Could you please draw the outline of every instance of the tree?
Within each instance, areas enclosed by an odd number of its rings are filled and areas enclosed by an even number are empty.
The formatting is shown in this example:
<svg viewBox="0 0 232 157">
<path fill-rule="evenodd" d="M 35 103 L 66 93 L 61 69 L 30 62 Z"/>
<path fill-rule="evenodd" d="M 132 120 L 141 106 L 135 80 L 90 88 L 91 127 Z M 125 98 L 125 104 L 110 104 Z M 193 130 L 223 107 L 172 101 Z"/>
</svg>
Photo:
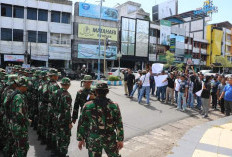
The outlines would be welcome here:
<svg viewBox="0 0 232 157">
<path fill-rule="evenodd" d="M 215 61 L 216 63 L 220 63 L 223 68 L 223 72 L 224 74 L 224 69 L 227 68 L 228 68 L 232 67 L 232 63 L 229 61 L 228 61 L 226 57 L 222 56 L 215 56 Z"/>
<path fill-rule="evenodd" d="M 167 64 L 165 64 L 165 68 L 169 68 L 169 67 L 173 66 L 173 64 L 175 60 L 174 54 L 169 51 L 166 51 L 166 58 Z"/>
</svg>

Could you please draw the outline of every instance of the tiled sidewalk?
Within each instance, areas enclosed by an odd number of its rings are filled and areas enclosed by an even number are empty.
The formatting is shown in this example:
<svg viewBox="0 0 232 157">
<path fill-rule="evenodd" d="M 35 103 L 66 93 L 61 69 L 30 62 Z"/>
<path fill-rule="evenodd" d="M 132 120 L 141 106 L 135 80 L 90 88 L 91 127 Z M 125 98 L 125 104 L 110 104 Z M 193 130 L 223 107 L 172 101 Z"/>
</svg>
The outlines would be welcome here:
<svg viewBox="0 0 232 157">
<path fill-rule="evenodd" d="M 179 140 L 178 144 L 174 147 L 172 151 L 167 157 L 232 157 L 232 116 L 224 118 L 215 121 L 209 122 L 199 126 L 193 128 L 188 132 Z"/>
</svg>

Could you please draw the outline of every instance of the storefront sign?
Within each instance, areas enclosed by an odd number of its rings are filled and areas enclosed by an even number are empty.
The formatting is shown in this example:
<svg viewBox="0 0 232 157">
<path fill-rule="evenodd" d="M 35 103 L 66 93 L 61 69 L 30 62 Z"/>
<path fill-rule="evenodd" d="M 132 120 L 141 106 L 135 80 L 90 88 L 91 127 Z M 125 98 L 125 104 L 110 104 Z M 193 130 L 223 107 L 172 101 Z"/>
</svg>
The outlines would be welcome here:
<svg viewBox="0 0 232 157">
<path fill-rule="evenodd" d="M 86 3 L 79 2 L 79 16 L 87 17 L 92 18 L 100 18 L 100 7 L 99 5 L 95 5 Z M 102 7 L 102 9 L 101 18 L 105 20 L 118 21 L 118 11 L 115 9 L 106 7 Z"/>
<path fill-rule="evenodd" d="M 44 61 L 48 61 L 48 55 L 41 56 L 37 55 L 32 55 L 31 58 L 33 60 Z"/>
<path fill-rule="evenodd" d="M 182 56 L 175 56 L 175 62 L 181 63 L 184 62 L 184 57 Z"/>
<path fill-rule="evenodd" d="M 91 59 L 98 59 L 99 57 L 99 46 L 97 45 L 80 44 L 78 44 L 78 45 L 78 58 Z M 109 46 L 106 51 L 106 55 L 105 56 L 107 60 L 116 60 L 117 58 L 117 47 L 115 46 Z M 104 59 L 104 46 L 101 46 L 100 57 L 100 59 Z"/>
<path fill-rule="evenodd" d="M 4 55 L 4 61 L 18 62 L 24 62 L 24 55 Z"/>
<path fill-rule="evenodd" d="M 213 5 L 213 1 L 212 0 L 208 0 L 204 2 L 204 4 L 203 8 L 200 8 L 195 11 L 194 12 L 195 15 L 203 14 L 207 14 L 214 13 L 218 12 L 218 7 L 217 7 Z"/>
<path fill-rule="evenodd" d="M 80 38 L 95 39 L 99 39 L 99 26 L 94 25 L 80 24 L 78 26 L 78 37 Z M 117 41 L 118 33 L 118 32 L 117 28 L 107 27 L 103 27 L 102 25 L 101 30 L 101 39 L 110 38 L 110 40 L 115 41 Z"/>
<path fill-rule="evenodd" d="M 170 45 L 170 41 L 171 29 L 171 22 L 166 20 L 161 20 L 160 23 L 160 44 L 163 45 Z"/>
</svg>

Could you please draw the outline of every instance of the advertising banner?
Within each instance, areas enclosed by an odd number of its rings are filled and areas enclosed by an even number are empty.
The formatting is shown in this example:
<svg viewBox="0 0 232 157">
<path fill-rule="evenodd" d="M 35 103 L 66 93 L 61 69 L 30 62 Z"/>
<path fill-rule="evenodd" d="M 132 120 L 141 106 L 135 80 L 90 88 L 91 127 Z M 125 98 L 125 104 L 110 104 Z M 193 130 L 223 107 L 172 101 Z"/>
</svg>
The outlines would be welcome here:
<svg viewBox="0 0 232 157">
<path fill-rule="evenodd" d="M 158 8 L 159 15 L 158 13 L 159 20 L 160 19 L 164 19 L 164 18 L 172 16 L 177 14 L 177 4 L 176 0 L 169 0 L 165 2 L 160 4 Z"/>
<path fill-rule="evenodd" d="M 136 56 L 143 57 L 148 57 L 148 50 L 149 42 L 148 44 L 149 38 L 149 21 L 142 20 L 138 20 L 137 18 L 137 22 L 136 39 Z"/>
<path fill-rule="evenodd" d="M 78 45 L 78 58 L 91 59 L 97 59 L 99 58 L 98 53 L 99 55 L 99 46 L 97 45 L 80 44 L 78 44 Z M 115 46 L 109 46 L 106 50 L 106 55 L 105 55 L 107 60 L 116 60 L 117 58 L 117 47 Z M 101 46 L 100 59 L 104 59 L 104 46 Z"/>
<path fill-rule="evenodd" d="M 170 41 L 171 29 L 171 22 L 166 20 L 161 20 L 160 23 L 160 44 L 163 45 L 170 45 Z"/>
<path fill-rule="evenodd" d="M 79 2 L 79 16 L 93 18 L 98 18 L 96 19 L 100 18 L 100 6 L 92 4 L 85 3 Z M 118 21 L 118 11 L 115 9 L 106 7 L 102 7 L 102 11 L 101 18 L 105 20 Z"/>
<path fill-rule="evenodd" d="M 95 39 L 99 39 L 99 26 L 95 25 L 79 24 L 78 27 L 78 37 L 80 38 Z M 107 27 L 103 27 L 102 25 L 101 30 L 101 39 L 110 38 L 110 40 L 115 41 L 117 41 L 118 36 L 118 32 L 117 28 Z"/>
<path fill-rule="evenodd" d="M 36 55 L 31 55 L 31 59 L 33 60 L 44 61 L 48 61 L 48 56 L 46 55 L 42 56 Z"/>
<path fill-rule="evenodd" d="M 4 55 L 4 61 L 18 62 L 24 62 L 24 55 Z"/>
</svg>

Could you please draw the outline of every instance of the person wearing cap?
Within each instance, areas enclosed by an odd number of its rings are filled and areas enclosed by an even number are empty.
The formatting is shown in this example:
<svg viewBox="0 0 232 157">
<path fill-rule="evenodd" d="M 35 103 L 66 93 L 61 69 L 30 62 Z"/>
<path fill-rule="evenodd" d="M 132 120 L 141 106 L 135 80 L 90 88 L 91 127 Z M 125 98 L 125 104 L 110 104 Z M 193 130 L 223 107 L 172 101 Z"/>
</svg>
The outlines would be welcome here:
<svg viewBox="0 0 232 157">
<path fill-rule="evenodd" d="M 53 98 L 54 92 L 61 88 L 59 87 L 57 82 L 58 78 L 58 73 L 57 69 L 53 69 L 55 68 L 51 69 L 50 69 L 49 73 L 49 77 L 50 79 L 45 88 L 46 88 L 44 92 L 47 92 L 48 96 L 48 103 L 47 101 L 48 109 L 48 121 L 47 125 L 45 122 L 46 127 L 47 126 L 46 130 L 47 136 L 47 147 L 48 145 L 47 149 L 53 149 L 54 151 L 57 142 L 56 139 L 56 128 L 57 118 L 55 117 L 55 113 L 56 115 L 58 109 L 56 105 L 56 103 Z"/>
<path fill-rule="evenodd" d="M 69 78 L 66 77 L 61 80 L 61 89 L 58 89 L 54 94 L 54 101 L 56 101 L 56 105 L 58 109 L 57 115 L 55 115 L 59 118 L 57 118 L 58 122 L 56 127 L 57 129 L 56 134 L 57 132 L 57 150 L 56 155 L 59 157 L 66 157 L 67 151 L 68 153 L 68 147 L 70 142 L 72 123 L 71 118 L 72 102 L 72 98 L 68 90 L 71 84 Z"/>
<path fill-rule="evenodd" d="M 13 144 L 14 149 L 13 156 L 20 157 L 26 157 L 29 149 L 28 132 L 28 128 L 30 124 L 30 120 L 28 116 L 28 112 L 27 99 L 25 94 L 28 88 L 28 82 L 25 76 L 16 81 L 17 85 L 17 86 L 16 90 L 12 93 L 11 97 L 12 101 L 9 101 L 11 110 L 10 124 L 10 132 L 12 133 L 12 137 L 14 141 L 14 146 Z"/>
<path fill-rule="evenodd" d="M 2 137 L 3 135 L 3 141 L 4 145 L 3 152 L 5 156 L 9 155 L 9 156 L 13 155 L 13 146 L 14 140 L 10 131 L 10 124 L 9 126 L 11 115 L 11 110 L 9 102 L 11 101 L 11 97 L 12 93 L 16 90 L 17 85 L 16 81 L 18 77 L 17 75 L 9 75 L 8 77 L 8 81 L 6 82 L 6 86 L 7 85 L 3 91 L 1 96 L 2 108 L 1 110 L 3 115 L 3 132 Z"/>
<path fill-rule="evenodd" d="M 150 80 L 151 72 L 152 71 L 148 72 L 145 70 L 144 69 L 142 73 L 143 75 L 142 77 L 141 75 L 140 81 L 140 85 L 143 87 L 140 89 L 139 100 L 138 98 L 138 103 L 141 103 L 142 98 L 144 95 L 145 92 L 146 94 L 146 102 L 149 106 L 150 104 Z"/>
<path fill-rule="evenodd" d="M 83 83 L 84 81 L 84 88 L 77 92 L 75 100 L 73 112 L 72 117 L 72 121 L 75 125 L 75 123 L 78 118 L 79 108 L 80 110 L 80 114 L 82 110 L 84 105 L 87 101 L 93 100 L 95 98 L 93 90 L 91 89 L 92 81 L 93 83 L 92 76 L 88 75 L 85 75 L 82 81 Z"/>
<path fill-rule="evenodd" d="M 81 150 L 85 142 L 89 143 L 88 144 L 88 153 L 90 157 L 101 157 L 103 148 L 108 156 L 116 157 L 120 157 L 119 152 L 120 149 L 123 148 L 124 134 L 123 124 L 120 109 L 118 104 L 113 102 L 105 96 L 109 93 L 108 84 L 100 82 L 96 85 L 95 93 L 96 91 L 96 99 L 88 102 L 84 105 L 83 110 L 78 123 L 77 134 L 77 140 L 79 141 L 78 146 L 80 150 Z M 88 136 L 85 134 L 88 133 Z"/>
<path fill-rule="evenodd" d="M 136 83 L 135 84 L 133 90 L 130 95 L 130 98 L 133 98 L 133 96 L 137 89 L 138 89 L 138 99 L 139 97 L 139 96 L 140 86 L 141 88 L 140 83 L 140 79 L 142 75 L 142 71 L 140 70 L 138 70 L 138 74 L 139 74 L 135 80 Z"/>
<path fill-rule="evenodd" d="M 182 107 L 182 109 L 185 113 L 186 109 L 186 99 L 188 91 L 188 84 L 187 82 L 184 74 L 182 74 L 180 78 L 181 80 L 181 82 L 179 84 L 180 88 L 179 86 L 178 97 L 178 103 L 177 110 L 181 110 L 181 105 Z M 183 106 L 182 103 L 182 99 L 183 101 Z"/>
<path fill-rule="evenodd" d="M 167 81 L 168 83 L 166 91 L 166 104 L 168 104 L 169 100 L 169 95 L 171 98 L 171 104 L 174 104 L 174 87 L 175 79 L 174 74 L 172 71 L 169 76 L 170 77 L 166 77 L 168 78 L 164 80 L 163 83 Z"/>
</svg>

